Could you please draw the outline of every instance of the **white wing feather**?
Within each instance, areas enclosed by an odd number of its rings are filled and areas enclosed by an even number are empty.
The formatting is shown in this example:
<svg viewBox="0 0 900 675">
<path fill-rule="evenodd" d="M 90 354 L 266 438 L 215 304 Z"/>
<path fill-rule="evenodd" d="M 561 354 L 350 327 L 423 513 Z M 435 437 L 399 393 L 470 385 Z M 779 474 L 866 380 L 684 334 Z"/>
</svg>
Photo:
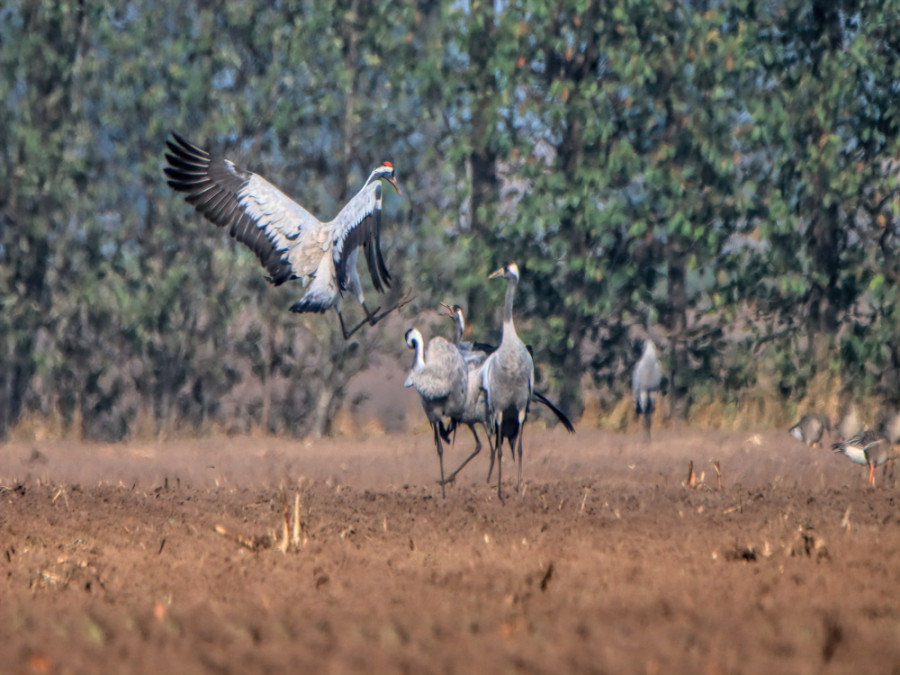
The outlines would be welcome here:
<svg viewBox="0 0 900 675">
<path fill-rule="evenodd" d="M 288 197 L 272 184 L 257 174 L 253 174 L 238 194 L 239 202 L 244 211 L 254 220 L 259 228 L 263 229 L 274 247 L 290 262 L 295 275 L 303 280 L 305 284 L 318 268 L 323 254 L 329 250 L 330 240 L 321 222 L 296 202 Z"/>
</svg>

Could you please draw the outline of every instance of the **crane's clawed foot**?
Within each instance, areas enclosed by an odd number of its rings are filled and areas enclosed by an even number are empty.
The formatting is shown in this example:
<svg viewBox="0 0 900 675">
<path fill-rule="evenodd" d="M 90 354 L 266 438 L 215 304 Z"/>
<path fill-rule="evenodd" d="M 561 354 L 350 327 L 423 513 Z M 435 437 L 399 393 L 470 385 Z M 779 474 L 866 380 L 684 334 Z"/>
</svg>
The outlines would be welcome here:
<svg viewBox="0 0 900 675">
<path fill-rule="evenodd" d="M 436 481 L 436 482 L 443 487 L 449 484 L 455 483 L 455 478 L 456 476 L 455 473 L 444 479 Z"/>
<path fill-rule="evenodd" d="M 454 471 L 447 477 L 442 482 L 443 485 L 450 484 L 455 482 L 456 477 L 469 461 L 468 458 L 463 464 Z"/>
</svg>

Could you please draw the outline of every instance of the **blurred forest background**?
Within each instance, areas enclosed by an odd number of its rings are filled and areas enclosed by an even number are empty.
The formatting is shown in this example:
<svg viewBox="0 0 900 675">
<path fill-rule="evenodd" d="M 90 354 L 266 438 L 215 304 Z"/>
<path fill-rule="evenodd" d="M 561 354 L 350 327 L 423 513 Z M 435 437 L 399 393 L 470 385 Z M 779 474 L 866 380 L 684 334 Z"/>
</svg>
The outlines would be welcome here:
<svg viewBox="0 0 900 675">
<path fill-rule="evenodd" d="M 417 320 L 429 332 L 451 330 L 432 313 L 441 301 L 462 303 L 479 340 L 498 341 L 503 285 L 485 278 L 508 259 L 523 268 L 516 308 L 518 332 L 534 347 L 542 371 L 538 386 L 583 423 L 626 424 L 631 370 L 639 356 L 649 311 L 667 371 L 666 415 L 694 424 L 774 426 L 811 407 L 836 414 L 854 402 L 871 421 L 900 404 L 900 6 L 899 2 L 590 0 L 327 2 L 126 2 L 5 0 L 0 18 L 0 438 L 26 428 L 106 440 L 170 433 L 257 432 L 298 435 L 328 433 L 338 412 L 355 404 L 346 394 L 353 379 L 381 364 L 410 363 L 401 332 Z M 164 184 L 163 154 L 170 129 L 261 173 L 321 218 L 329 220 L 383 159 L 394 161 L 404 196 L 385 190 L 384 247 L 397 294 L 411 289 L 415 297 L 398 321 L 366 329 L 345 345 L 334 316 L 297 316 L 286 310 L 303 292 L 297 283 L 271 289 L 255 257 L 197 214 Z M 402 374 L 391 391 L 375 388 L 369 396 L 399 396 Z M 360 318 L 354 302 L 346 302 L 349 319 Z"/>
</svg>

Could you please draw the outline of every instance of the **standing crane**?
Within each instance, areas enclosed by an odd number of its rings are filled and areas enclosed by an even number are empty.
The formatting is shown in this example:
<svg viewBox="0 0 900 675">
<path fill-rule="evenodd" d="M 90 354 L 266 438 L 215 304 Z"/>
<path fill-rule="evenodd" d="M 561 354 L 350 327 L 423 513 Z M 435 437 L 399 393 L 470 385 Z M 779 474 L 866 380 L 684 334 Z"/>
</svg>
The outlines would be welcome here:
<svg viewBox="0 0 900 675">
<path fill-rule="evenodd" d="M 641 358 L 634 370 L 632 380 L 632 388 L 635 405 L 636 415 L 644 415 L 644 424 L 646 439 L 650 439 L 651 420 L 656 404 L 656 397 L 660 388 L 662 376 L 662 369 L 653 340 L 648 335 Z"/>
<path fill-rule="evenodd" d="M 446 480 L 451 483 L 456 476 L 481 450 L 482 444 L 476 429 L 476 424 L 482 424 L 487 430 L 490 426 L 490 419 L 487 411 L 485 393 L 481 386 L 482 378 L 482 366 L 487 357 L 497 349 L 493 344 L 463 341 L 465 330 L 465 316 L 461 306 L 441 304 L 455 324 L 455 342 L 469 367 L 469 382 L 465 410 L 458 422 L 467 425 L 472 432 L 476 442 L 476 448 Z M 537 391 L 533 391 L 531 401 L 542 404 L 552 411 L 563 425 L 570 433 L 574 433 L 574 427 L 566 415 L 549 400 Z M 487 480 L 490 482 L 495 455 L 495 449 L 490 433 L 488 439 L 491 452 L 491 466 Z M 533 352 L 529 344 L 525 347 L 533 357 Z"/>
<path fill-rule="evenodd" d="M 486 399 L 498 462 L 498 497 L 502 500 L 501 483 L 502 479 L 501 454 L 501 441 L 504 436 L 508 437 L 514 462 L 518 450 L 518 465 L 517 492 L 522 495 L 522 442 L 523 430 L 534 388 L 534 371 L 533 360 L 528 350 L 516 332 L 513 319 L 513 302 L 519 278 L 519 270 L 515 262 L 511 262 L 493 273 L 488 278 L 506 278 L 507 284 L 504 306 L 502 336 L 500 345 L 485 361 L 483 368 L 482 385 L 486 393 Z M 507 430 L 501 433 L 505 426 Z"/>
<path fill-rule="evenodd" d="M 164 155 L 170 166 L 164 169 L 170 188 L 187 194 L 186 200 L 215 225 L 228 229 L 230 235 L 253 251 L 269 274 L 268 279 L 276 287 L 289 280 L 300 279 L 307 292 L 291 307 L 290 311 L 323 313 L 332 307 L 336 310 L 345 340 L 366 324 L 373 325 L 392 311 L 403 305 L 402 301 L 379 313 L 380 307 L 371 313 L 366 306 L 357 267 L 359 248 L 363 249 L 374 288 L 381 294 L 390 284 L 390 275 L 382 255 L 380 237 L 382 202 L 382 180 L 388 181 L 401 195 L 392 164 L 387 161 L 371 173 L 361 190 L 344 206 L 332 221 L 322 222 L 259 175 L 239 167 L 224 157 L 212 155 L 174 132 L 166 144 L 169 151 Z M 353 292 L 367 317 L 348 331 L 340 308 L 340 299 L 344 291 Z"/>
<path fill-rule="evenodd" d="M 418 328 L 410 328 L 405 335 L 406 345 L 415 351 L 415 359 L 404 386 L 415 388 L 420 396 L 423 407 L 433 431 L 436 450 L 439 458 L 442 496 L 445 496 L 445 487 L 443 459 L 442 427 L 444 418 L 459 419 L 465 407 L 468 381 L 467 366 L 458 348 L 440 336 L 433 337 L 425 348 L 423 338 Z"/>
</svg>

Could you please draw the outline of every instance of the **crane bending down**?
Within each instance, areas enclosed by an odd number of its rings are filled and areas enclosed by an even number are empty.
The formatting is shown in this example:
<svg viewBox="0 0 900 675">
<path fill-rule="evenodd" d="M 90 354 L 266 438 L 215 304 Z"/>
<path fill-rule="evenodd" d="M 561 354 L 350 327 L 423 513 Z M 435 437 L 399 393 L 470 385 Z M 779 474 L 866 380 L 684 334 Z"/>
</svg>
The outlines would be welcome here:
<svg viewBox="0 0 900 675">
<path fill-rule="evenodd" d="M 534 366 L 530 353 L 516 332 L 513 319 L 513 302 L 519 278 L 519 270 L 515 262 L 511 262 L 493 273 L 488 278 L 506 278 L 507 284 L 504 305 L 502 339 L 498 349 L 488 356 L 483 367 L 482 385 L 486 393 L 486 400 L 498 463 L 498 497 L 502 500 L 501 484 L 502 472 L 501 440 L 507 436 L 514 462 L 518 451 L 518 462 L 517 493 L 522 494 L 522 444 L 523 430 L 534 388 Z"/>
<path fill-rule="evenodd" d="M 655 409 L 657 394 L 660 388 L 662 376 L 662 368 L 653 341 L 648 337 L 645 343 L 643 354 L 633 373 L 632 385 L 636 414 L 644 416 L 644 423 L 646 438 L 650 440 L 650 434 L 652 415 Z"/>
<path fill-rule="evenodd" d="M 487 409 L 485 393 L 482 387 L 482 365 L 489 355 L 498 348 L 488 343 L 462 341 L 465 331 L 465 317 L 461 305 L 443 305 L 455 325 L 455 342 L 469 368 L 469 380 L 466 403 L 462 417 L 454 422 L 467 425 L 472 432 L 476 443 L 475 449 L 462 463 L 459 467 L 447 477 L 446 482 L 452 482 L 456 476 L 481 450 L 482 444 L 476 429 L 476 424 L 482 424 L 486 430 L 490 428 L 490 420 Z M 574 427 L 566 415 L 553 403 L 537 391 L 533 391 L 531 400 L 544 405 L 552 412 L 570 433 L 574 433 Z M 487 481 L 490 482 L 496 452 L 491 434 L 488 434 L 491 461 Z M 530 345 L 526 345 L 526 349 L 533 355 Z M 455 423 L 452 428 L 455 437 Z"/>
<path fill-rule="evenodd" d="M 289 280 L 300 279 L 307 292 L 291 307 L 291 311 L 323 313 L 332 307 L 337 311 L 344 339 L 348 338 L 367 323 L 372 326 L 392 311 L 406 303 L 406 299 L 379 313 L 380 307 L 371 313 L 366 306 L 357 267 L 359 248 L 363 249 L 374 288 L 381 294 L 390 283 L 390 275 L 383 258 L 380 245 L 382 198 L 382 180 L 386 180 L 401 194 L 392 164 L 386 162 L 371 173 L 361 190 L 346 204 L 331 222 L 322 222 L 259 175 L 239 167 L 224 157 L 212 155 L 173 132 L 167 143 L 166 161 L 170 164 L 164 169 L 170 188 L 187 194 L 186 200 L 215 225 L 228 229 L 230 235 L 253 251 L 269 274 L 268 279 L 276 287 Z M 340 307 L 341 294 L 348 290 L 354 294 L 366 314 L 366 319 L 348 331 Z"/>
<path fill-rule="evenodd" d="M 427 348 L 423 348 L 423 337 L 418 329 L 410 328 L 405 335 L 407 346 L 415 350 L 415 359 L 404 386 L 414 388 L 419 393 L 424 410 L 433 430 L 435 446 L 439 458 L 442 496 L 445 496 L 445 486 L 443 462 L 442 428 L 443 418 L 459 419 L 465 406 L 468 377 L 467 365 L 457 347 L 441 337 L 434 337 L 428 343 Z"/>
</svg>

